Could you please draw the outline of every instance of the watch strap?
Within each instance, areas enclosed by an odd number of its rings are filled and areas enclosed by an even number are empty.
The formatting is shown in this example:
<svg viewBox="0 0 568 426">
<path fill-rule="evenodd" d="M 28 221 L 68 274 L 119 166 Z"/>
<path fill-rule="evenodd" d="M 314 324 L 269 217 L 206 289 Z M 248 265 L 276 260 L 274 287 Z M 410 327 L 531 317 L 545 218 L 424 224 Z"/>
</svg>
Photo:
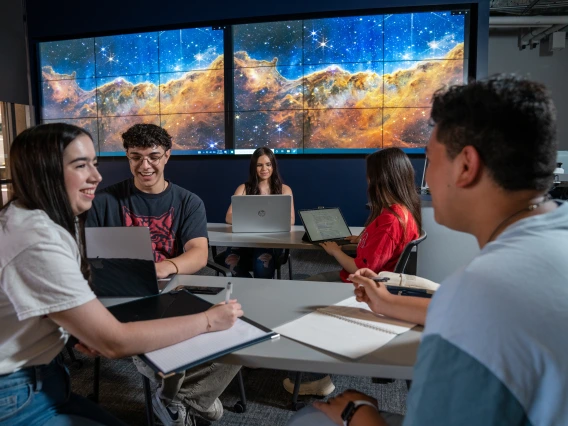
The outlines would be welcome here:
<svg viewBox="0 0 568 426">
<path fill-rule="evenodd" d="M 374 409 L 378 411 L 378 409 L 376 405 L 368 401 L 364 400 L 355 400 L 349 402 L 343 411 L 341 415 L 343 422 L 343 426 L 348 426 L 352 418 L 359 407 L 364 406 L 370 406 L 374 408 Z"/>
</svg>

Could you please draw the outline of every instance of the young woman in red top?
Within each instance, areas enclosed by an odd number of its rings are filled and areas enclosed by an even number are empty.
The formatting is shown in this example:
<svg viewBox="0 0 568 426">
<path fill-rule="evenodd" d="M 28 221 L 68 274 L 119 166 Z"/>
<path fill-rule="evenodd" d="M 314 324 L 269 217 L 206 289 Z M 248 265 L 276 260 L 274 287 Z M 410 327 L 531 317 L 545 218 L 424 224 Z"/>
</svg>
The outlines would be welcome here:
<svg viewBox="0 0 568 426">
<path fill-rule="evenodd" d="M 347 237 L 354 243 L 358 243 L 355 259 L 342 251 L 343 247 L 333 242 L 320 243 L 326 252 L 335 258 L 343 269 L 312 276 L 307 280 L 316 281 L 340 281 L 348 282 L 348 276 L 359 269 L 367 268 L 376 272 L 393 270 L 404 249 L 409 242 L 419 237 L 421 228 L 421 220 L 420 199 L 415 187 L 414 170 L 407 155 L 398 148 L 387 148 L 369 155 L 366 160 L 370 213 L 363 232 L 358 236 Z"/>
<path fill-rule="evenodd" d="M 328 254 L 334 257 L 343 269 L 339 271 L 326 272 L 309 277 L 309 281 L 339 281 L 350 282 L 347 277 L 360 269 L 367 268 L 377 273 L 381 271 L 393 271 L 398 260 L 407 244 L 419 237 L 421 229 L 421 214 L 420 199 L 415 187 L 414 170 L 408 157 L 403 151 L 397 148 L 388 148 L 375 152 L 367 157 L 366 162 L 370 213 L 362 233 L 358 236 L 347 237 L 354 243 L 358 243 L 355 259 L 344 253 L 341 246 L 334 242 L 326 242 L 320 244 Z M 313 395 L 326 396 L 336 389 L 329 375 L 314 373 L 303 373 L 299 395 Z M 290 373 L 283 383 L 284 387 L 288 392 L 293 393 L 295 374 Z"/>
</svg>

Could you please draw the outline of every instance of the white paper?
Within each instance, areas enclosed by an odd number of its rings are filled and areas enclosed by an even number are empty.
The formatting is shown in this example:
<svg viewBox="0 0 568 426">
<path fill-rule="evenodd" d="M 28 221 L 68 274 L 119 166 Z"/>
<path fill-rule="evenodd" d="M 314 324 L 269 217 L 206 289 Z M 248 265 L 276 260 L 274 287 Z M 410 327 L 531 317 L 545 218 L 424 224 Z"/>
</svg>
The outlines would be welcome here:
<svg viewBox="0 0 568 426">
<path fill-rule="evenodd" d="M 238 318 L 235 323 L 230 329 L 202 334 L 174 345 L 144 354 L 161 372 L 169 372 L 191 363 L 227 350 L 234 347 L 254 340 L 270 334 Z"/>
<path fill-rule="evenodd" d="M 416 325 L 410 323 L 389 318 L 373 313 L 366 303 L 358 303 L 354 296 L 337 304 L 324 308 L 320 311 L 316 311 L 281 326 L 273 330 L 284 336 L 328 351 L 354 359 L 361 357 L 382 347 L 399 334 L 407 331 Z M 331 315 L 338 315 L 340 318 Z"/>
</svg>

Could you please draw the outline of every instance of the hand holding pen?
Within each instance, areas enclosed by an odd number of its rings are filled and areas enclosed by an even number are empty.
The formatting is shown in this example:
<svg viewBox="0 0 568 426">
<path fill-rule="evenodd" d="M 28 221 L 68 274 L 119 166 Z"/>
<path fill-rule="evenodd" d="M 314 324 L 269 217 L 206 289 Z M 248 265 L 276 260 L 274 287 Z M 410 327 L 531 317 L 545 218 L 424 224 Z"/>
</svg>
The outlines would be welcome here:
<svg viewBox="0 0 568 426">
<path fill-rule="evenodd" d="M 215 305 L 205 312 L 208 322 L 208 331 L 217 331 L 227 329 L 231 327 L 236 322 L 237 318 L 244 315 L 241 304 L 238 303 L 236 299 L 230 299 L 232 291 L 232 284 L 230 281 L 227 285 L 225 293 L 225 303 L 220 303 Z"/>
</svg>

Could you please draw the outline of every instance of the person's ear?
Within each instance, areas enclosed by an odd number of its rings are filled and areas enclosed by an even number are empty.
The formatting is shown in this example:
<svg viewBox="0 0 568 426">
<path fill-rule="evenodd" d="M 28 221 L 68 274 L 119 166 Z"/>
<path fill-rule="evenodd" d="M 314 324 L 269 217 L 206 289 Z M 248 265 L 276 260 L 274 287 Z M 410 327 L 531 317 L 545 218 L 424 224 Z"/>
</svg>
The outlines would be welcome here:
<svg viewBox="0 0 568 426">
<path fill-rule="evenodd" d="M 478 151 L 473 146 L 469 145 L 464 147 L 455 160 L 455 164 L 457 168 L 456 186 L 463 188 L 468 187 L 478 182 L 481 176 L 482 168 L 482 162 Z"/>
<path fill-rule="evenodd" d="M 171 148 L 166 151 L 165 150 L 164 159 L 164 165 L 167 164 L 168 161 L 170 157 L 171 153 Z"/>
</svg>

